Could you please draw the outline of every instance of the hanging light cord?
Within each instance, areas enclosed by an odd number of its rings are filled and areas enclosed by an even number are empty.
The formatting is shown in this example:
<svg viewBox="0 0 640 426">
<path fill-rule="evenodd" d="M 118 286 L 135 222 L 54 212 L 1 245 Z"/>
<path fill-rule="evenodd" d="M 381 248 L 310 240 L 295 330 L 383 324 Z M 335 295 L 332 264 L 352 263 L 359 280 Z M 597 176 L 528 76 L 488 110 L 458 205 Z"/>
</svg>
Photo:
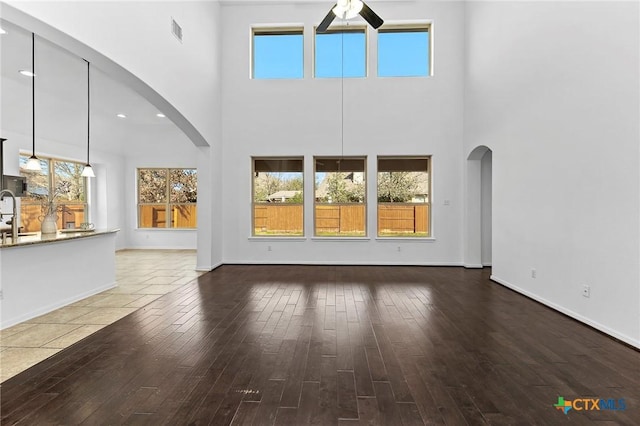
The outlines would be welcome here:
<svg viewBox="0 0 640 426">
<path fill-rule="evenodd" d="M 344 157 L 344 36 L 345 32 L 344 29 L 341 32 L 341 157 Z M 348 20 L 346 25 L 348 26 Z"/>
<path fill-rule="evenodd" d="M 85 60 L 87 63 L 87 165 L 91 164 L 90 163 L 89 158 L 90 148 L 89 150 L 90 144 L 90 65 L 89 61 Z"/>
<path fill-rule="evenodd" d="M 35 156 L 35 33 L 32 33 L 32 93 L 32 156 L 36 157 Z"/>
</svg>

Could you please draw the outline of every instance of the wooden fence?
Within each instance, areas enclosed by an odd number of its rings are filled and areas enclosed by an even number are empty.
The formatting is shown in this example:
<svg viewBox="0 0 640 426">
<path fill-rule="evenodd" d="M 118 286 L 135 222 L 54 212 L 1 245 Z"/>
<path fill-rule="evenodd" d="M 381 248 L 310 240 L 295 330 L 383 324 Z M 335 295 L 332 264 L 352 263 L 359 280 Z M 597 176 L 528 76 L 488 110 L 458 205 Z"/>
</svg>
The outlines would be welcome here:
<svg viewBox="0 0 640 426">
<path fill-rule="evenodd" d="M 169 228 L 196 228 L 197 224 L 197 204 L 171 205 L 170 207 L 169 218 L 167 218 L 167 210 L 165 205 L 141 205 L 139 209 L 139 228 L 167 228 L 167 219 L 170 219 Z"/>
<path fill-rule="evenodd" d="M 58 229 L 73 228 L 80 228 L 81 223 L 86 222 L 85 217 L 85 204 L 60 204 L 61 211 L 57 212 L 57 225 Z M 22 228 L 21 232 L 39 232 L 41 227 L 42 208 L 40 204 L 21 204 L 20 211 L 20 222 L 19 226 Z"/>
<path fill-rule="evenodd" d="M 332 203 L 330 204 L 316 204 L 315 208 L 316 212 L 315 223 L 317 235 L 365 235 L 366 229 L 366 206 L 363 204 L 340 204 Z"/>
<path fill-rule="evenodd" d="M 256 204 L 254 208 L 254 231 L 255 235 L 303 235 L 303 204 L 275 203 L 269 204 Z"/>
<path fill-rule="evenodd" d="M 378 235 L 382 236 L 391 235 L 409 235 L 413 234 L 421 236 L 429 236 L 429 204 L 391 203 L 378 203 Z"/>
</svg>

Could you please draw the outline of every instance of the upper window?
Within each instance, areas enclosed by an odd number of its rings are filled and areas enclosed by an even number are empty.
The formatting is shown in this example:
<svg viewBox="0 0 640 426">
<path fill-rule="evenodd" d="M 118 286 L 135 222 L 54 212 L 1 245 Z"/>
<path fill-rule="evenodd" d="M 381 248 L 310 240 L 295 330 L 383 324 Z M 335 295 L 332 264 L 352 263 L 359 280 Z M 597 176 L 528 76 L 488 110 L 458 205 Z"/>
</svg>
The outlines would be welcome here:
<svg viewBox="0 0 640 426">
<path fill-rule="evenodd" d="M 378 77 L 399 77 L 426 76 L 430 75 L 430 26 L 415 26 L 383 27 L 378 30 Z"/>
<path fill-rule="evenodd" d="M 84 163 L 40 157 L 41 171 L 32 171 L 24 169 L 30 155 L 20 155 L 20 175 L 26 177 L 27 193 L 21 198 L 20 219 L 20 225 L 24 232 L 36 232 L 40 230 L 41 223 L 39 219 L 45 212 L 47 208 L 54 207 L 57 215 L 57 225 L 59 229 L 79 228 L 81 223 L 87 222 L 88 212 L 87 195 L 87 178 L 81 176 L 84 167 Z"/>
<path fill-rule="evenodd" d="M 365 158 L 337 157 L 316 157 L 315 165 L 315 235 L 335 237 L 343 236 L 350 237 L 357 237 L 366 236 L 366 191 Z"/>
<path fill-rule="evenodd" d="M 366 33 L 364 28 L 356 28 L 352 29 L 342 28 L 329 30 L 324 33 L 316 33 L 315 38 L 315 77 L 319 78 L 336 77 L 366 77 Z"/>
<path fill-rule="evenodd" d="M 303 158 L 296 157 L 292 158 L 253 158 L 253 236 L 302 236 L 304 228 L 303 216 L 304 212 Z"/>
<path fill-rule="evenodd" d="M 138 169 L 138 227 L 143 228 L 195 228 L 197 216 L 197 173 L 195 169 L 171 169 L 149 168 L 147 169 Z"/>
<path fill-rule="evenodd" d="M 430 222 L 429 218 L 430 202 L 430 157 L 378 157 L 378 179 L 377 186 L 378 208 L 378 237 L 430 237 Z"/>
<path fill-rule="evenodd" d="M 298 79 L 303 78 L 303 28 L 275 29 L 262 29 L 254 28 L 252 37 L 253 41 L 252 46 L 252 78 L 257 79 Z"/>
</svg>

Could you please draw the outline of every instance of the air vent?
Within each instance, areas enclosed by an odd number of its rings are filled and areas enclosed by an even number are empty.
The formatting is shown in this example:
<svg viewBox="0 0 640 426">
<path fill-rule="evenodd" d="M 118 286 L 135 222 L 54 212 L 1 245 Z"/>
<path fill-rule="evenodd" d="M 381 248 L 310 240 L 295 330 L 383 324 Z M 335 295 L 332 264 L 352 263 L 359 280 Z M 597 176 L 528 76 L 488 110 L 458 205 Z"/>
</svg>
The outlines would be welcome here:
<svg viewBox="0 0 640 426">
<path fill-rule="evenodd" d="M 173 35 L 181 42 L 182 42 L 182 27 L 172 18 L 171 22 L 172 22 L 171 26 Z"/>
</svg>

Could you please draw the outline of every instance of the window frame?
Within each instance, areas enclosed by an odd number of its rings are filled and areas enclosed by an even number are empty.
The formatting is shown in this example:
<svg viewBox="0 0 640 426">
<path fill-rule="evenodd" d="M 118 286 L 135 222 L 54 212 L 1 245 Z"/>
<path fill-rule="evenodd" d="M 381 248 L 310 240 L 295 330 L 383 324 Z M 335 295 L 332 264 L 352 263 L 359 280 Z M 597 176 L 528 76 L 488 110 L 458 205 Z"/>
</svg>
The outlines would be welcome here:
<svg viewBox="0 0 640 426">
<path fill-rule="evenodd" d="M 425 22 L 399 23 L 384 23 L 377 31 L 377 45 L 376 72 L 376 76 L 380 78 L 424 78 L 433 76 L 433 61 L 434 57 L 433 52 L 434 41 L 433 32 L 433 24 L 430 20 Z M 379 46 L 380 38 L 380 34 L 389 33 L 408 33 L 411 32 L 427 32 L 428 36 L 427 75 L 405 76 L 395 76 L 391 75 L 385 76 L 381 76 L 379 72 L 380 58 L 381 58 Z"/>
<path fill-rule="evenodd" d="M 304 25 L 293 25 L 289 26 L 285 25 L 273 26 L 263 26 L 255 25 L 251 27 L 250 42 L 250 80 L 299 80 L 305 78 L 305 58 Z M 255 76 L 255 38 L 256 36 L 267 35 L 298 35 L 302 36 L 301 58 L 301 77 L 275 77 L 261 78 Z"/>
<path fill-rule="evenodd" d="M 56 178 L 55 163 L 70 163 L 84 167 L 85 162 L 54 157 L 43 156 L 39 156 L 38 160 L 48 162 L 47 191 L 47 199 L 55 192 Z M 66 201 L 62 202 L 55 200 L 56 204 L 79 206 L 83 206 L 83 222 L 89 222 L 91 213 L 89 200 L 90 196 L 90 180 L 86 177 L 82 177 L 82 194 L 84 197 L 84 202 L 76 201 Z M 42 201 L 34 202 L 21 199 L 20 206 L 42 206 Z M 21 167 L 19 175 L 26 178 L 28 184 L 29 172 L 24 172 Z M 30 153 L 20 152 L 18 157 L 29 158 Z M 22 217 L 23 211 L 21 207 L 20 212 L 20 223 L 23 223 Z M 58 220 L 64 220 L 64 215 L 58 215 Z M 64 229 L 65 222 L 60 224 L 63 225 L 58 229 Z"/>
<path fill-rule="evenodd" d="M 314 239 L 342 239 L 346 238 L 353 239 L 367 239 L 369 234 L 368 217 L 368 204 L 367 187 L 368 183 L 367 164 L 368 159 L 366 155 L 360 156 L 340 156 L 322 155 L 313 157 L 313 180 L 314 184 L 313 201 L 313 235 Z M 348 203 L 319 203 L 317 200 L 318 196 L 317 195 L 318 188 L 316 188 L 316 176 L 318 172 L 317 167 L 318 160 L 357 160 L 363 162 L 363 183 L 364 189 L 363 202 L 361 203 L 352 202 Z M 364 230 L 363 235 L 354 236 L 336 235 L 319 235 L 317 231 L 317 206 L 320 204 L 349 204 L 358 205 L 362 204 L 364 209 L 364 219 L 363 217 Z"/>
<path fill-rule="evenodd" d="M 305 189 L 304 156 L 251 156 L 251 238 L 275 238 L 279 239 L 286 238 L 305 238 Z M 302 180 L 302 203 L 285 203 L 288 205 L 300 205 L 302 213 L 302 225 L 300 234 L 274 234 L 264 235 L 256 234 L 256 218 L 255 214 L 257 205 L 266 204 L 270 204 L 265 202 L 256 202 L 255 197 L 256 186 L 255 184 L 256 170 L 256 161 L 300 161 L 302 169 L 298 172 L 279 171 L 274 173 L 300 173 Z"/>
<path fill-rule="evenodd" d="M 429 240 L 433 238 L 432 219 L 432 168 L 432 155 L 418 155 L 406 156 L 382 155 L 376 157 L 376 219 L 376 238 L 381 239 L 423 240 Z M 380 173 L 385 173 L 380 171 L 380 160 L 426 160 L 427 164 L 427 202 L 408 202 L 396 203 L 402 205 L 425 205 L 427 208 L 427 219 L 426 226 L 427 230 L 426 235 L 422 236 L 408 235 L 381 235 L 380 222 L 380 205 L 384 203 L 379 202 L 380 195 L 379 191 L 380 185 Z M 415 172 L 423 172 L 418 170 L 411 170 Z"/>
<path fill-rule="evenodd" d="M 369 77 L 369 47 L 370 43 L 369 38 L 369 29 L 367 25 L 356 24 L 358 25 L 340 25 L 332 26 L 323 33 L 317 34 L 317 26 L 314 26 L 313 34 L 312 61 L 312 74 L 314 79 L 324 79 L 347 78 L 365 78 Z M 317 53 L 317 35 L 335 34 L 337 33 L 363 33 L 364 37 L 364 75 L 351 77 L 342 75 L 325 77 L 319 77 L 316 75 Z"/>
<path fill-rule="evenodd" d="M 164 167 L 136 167 L 136 208 L 137 214 L 136 229 L 148 231 L 149 230 L 171 230 L 175 231 L 188 230 L 193 230 L 197 229 L 197 212 L 198 202 L 176 203 L 171 203 L 171 181 L 170 176 L 172 170 L 194 170 L 196 175 L 196 186 L 197 184 L 197 167 L 172 167 L 168 168 Z M 195 205 L 196 217 L 196 224 L 192 227 L 171 227 L 171 220 L 165 220 L 165 227 L 145 227 L 141 226 L 141 206 L 154 205 L 158 205 L 163 203 L 165 206 L 165 217 L 170 218 L 171 214 L 171 207 L 175 205 L 177 206 L 188 205 Z M 166 175 L 165 194 L 166 198 L 165 202 L 151 203 L 140 203 L 140 172 L 144 170 L 162 170 L 166 171 Z"/>
</svg>

